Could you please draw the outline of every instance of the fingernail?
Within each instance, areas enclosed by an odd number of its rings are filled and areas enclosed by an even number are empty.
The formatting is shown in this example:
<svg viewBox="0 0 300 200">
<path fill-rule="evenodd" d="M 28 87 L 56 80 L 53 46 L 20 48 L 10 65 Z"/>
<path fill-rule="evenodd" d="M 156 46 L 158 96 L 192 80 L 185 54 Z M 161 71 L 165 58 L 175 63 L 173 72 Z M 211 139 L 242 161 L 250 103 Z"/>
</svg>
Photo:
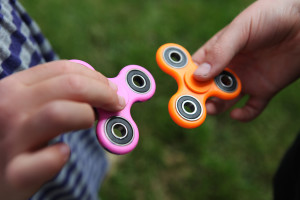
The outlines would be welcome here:
<svg viewBox="0 0 300 200">
<path fill-rule="evenodd" d="M 70 153 L 70 149 L 68 145 L 64 144 L 60 146 L 60 152 L 63 153 L 61 154 L 65 156 L 64 160 L 68 160 L 69 158 Z"/>
<path fill-rule="evenodd" d="M 124 108 L 126 104 L 125 100 L 122 96 L 118 96 L 119 104 L 121 108 Z"/>
<path fill-rule="evenodd" d="M 202 63 L 204 64 L 199 65 L 197 69 L 195 70 L 194 74 L 195 76 L 199 76 L 206 77 L 209 73 L 211 69 L 211 65 L 207 63 Z"/>
<path fill-rule="evenodd" d="M 64 144 L 60 146 L 60 151 L 61 153 L 66 155 L 69 154 L 70 150 L 68 146 L 65 144 Z"/>
<path fill-rule="evenodd" d="M 109 85 L 113 90 L 117 91 L 118 89 L 118 88 L 116 84 L 109 80 L 108 81 Z"/>
</svg>

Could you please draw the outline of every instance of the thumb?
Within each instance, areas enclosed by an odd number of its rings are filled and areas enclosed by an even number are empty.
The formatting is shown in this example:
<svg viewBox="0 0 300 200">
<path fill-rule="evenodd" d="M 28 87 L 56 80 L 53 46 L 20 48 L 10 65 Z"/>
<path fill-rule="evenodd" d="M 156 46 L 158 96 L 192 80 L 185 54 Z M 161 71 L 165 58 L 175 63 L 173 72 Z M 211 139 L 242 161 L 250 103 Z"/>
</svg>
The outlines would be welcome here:
<svg viewBox="0 0 300 200">
<path fill-rule="evenodd" d="M 13 188 L 17 188 L 21 191 L 26 191 L 22 193 L 30 196 L 34 194 L 44 183 L 54 177 L 61 169 L 67 161 L 69 157 L 70 153 L 70 149 L 66 144 L 60 143 L 45 148 L 35 152 L 25 153 L 21 154 L 17 156 L 11 161 L 7 167 L 6 172 L 6 178 L 9 183 Z"/>
<path fill-rule="evenodd" d="M 245 20 L 237 18 L 226 27 L 220 31 L 215 35 L 200 48 L 196 51 L 192 57 L 194 61 L 198 66 L 194 73 L 194 79 L 201 81 L 205 81 L 214 77 L 221 73 L 223 70 L 231 61 L 239 51 L 245 47 L 247 43 L 249 35 L 251 20 L 248 24 L 248 19 Z"/>
</svg>

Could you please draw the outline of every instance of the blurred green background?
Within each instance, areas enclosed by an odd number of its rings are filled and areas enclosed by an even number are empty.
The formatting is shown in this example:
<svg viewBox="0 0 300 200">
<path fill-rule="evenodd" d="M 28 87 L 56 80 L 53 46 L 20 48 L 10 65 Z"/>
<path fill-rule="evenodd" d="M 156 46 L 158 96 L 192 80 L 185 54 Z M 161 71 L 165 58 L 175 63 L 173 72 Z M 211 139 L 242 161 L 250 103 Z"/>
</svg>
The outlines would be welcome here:
<svg viewBox="0 0 300 200">
<path fill-rule="evenodd" d="M 140 130 L 140 140 L 136 149 L 128 155 L 122 156 L 112 156 L 117 162 L 104 181 L 99 194 L 104 200 L 111 199 L 161 199 L 165 200 L 188 199 L 249 200 L 258 199 L 263 200 L 272 198 L 272 177 L 278 165 L 283 154 L 295 137 L 299 129 L 299 116 L 300 106 L 299 99 L 300 81 L 296 82 L 284 90 L 275 97 L 261 116 L 249 123 L 242 123 L 231 120 L 228 112 L 217 116 L 208 116 L 204 124 L 196 129 L 190 130 L 184 129 L 176 125 L 169 116 L 167 109 L 167 105 L 170 98 L 177 90 L 176 82 L 169 76 L 163 73 L 158 67 L 155 60 L 155 53 L 159 46 L 168 42 L 179 43 L 192 53 L 219 30 L 227 24 L 241 11 L 253 1 L 247 0 L 145 0 L 62 0 L 20 0 L 31 15 L 39 24 L 44 33 L 49 39 L 57 53 L 64 59 L 81 59 L 88 62 L 107 77 L 115 77 L 122 68 L 129 64 L 138 64 L 148 69 L 156 77 L 157 91 L 154 97 L 150 101 L 140 104 L 133 104 L 132 115 Z"/>
</svg>

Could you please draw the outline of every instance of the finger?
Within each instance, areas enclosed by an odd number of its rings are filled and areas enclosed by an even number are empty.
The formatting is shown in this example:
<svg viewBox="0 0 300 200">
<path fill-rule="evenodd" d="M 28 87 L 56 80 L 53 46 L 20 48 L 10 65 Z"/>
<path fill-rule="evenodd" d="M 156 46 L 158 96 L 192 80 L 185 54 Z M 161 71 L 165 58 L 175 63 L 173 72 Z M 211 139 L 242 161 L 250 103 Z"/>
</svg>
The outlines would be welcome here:
<svg viewBox="0 0 300 200">
<path fill-rule="evenodd" d="M 125 106 L 125 102 L 123 98 L 118 96 L 116 91 L 112 89 L 109 85 L 107 81 L 101 81 L 93 79 L 79 75 L 72 74 L 70 75 L 65 75 L 52 78 L 39 83 L 32 86 L 29 91 L 27 95 L 33 96 L 38 98 L 33 99 L 33 105 L 43 104 L 48 101 L 59 100 L 57 99 L 65 100 L 69 100 L 88 103 L 94 107 L 101 108 L 105 110 L 112 111 L 117 111 L 121 110 Z"/>
<path fill-rule="evenodd" d="M 69 74 L 77 74 L 101 81 L 106 82 L 108 81 L 107 78 L 100 73 L 96 71 L 91 70 L 88 68 L 78 63 L 73 62 L 65 60 L 61 60 L 59 61 L 55 61 L 43 64 L 30 68 L 30 69 L 19 72 L 14 75 L 16 79 L 20 81 L 24 84 L 28 86 L 38 83 L 47 79 L 48 79 L 62 75 Z"/>
<path fill-rule="evenodd" d="M 215 97 L 207 100 L 206 104 L 207 114 L 211 115 L 215 115 L 223 112 L 227 110 L 233 106 L 241 99 L 243 95 L 240 95 L 234 99 L 230 100 L 223 100 Z"/>
<path fill-rule="evenodd" d="M 212 78 L 216 76 L 221 73 L 226 66 L 230 63 L 233 58 L 247 43 L 250 29 L 251 25 L 251 21 L 246 18 L 242 19 L 236 18 L 235 20 L 222 30 L 218 33 L 198 50 L 192 57 L 195 62 L 198 66 L 194 73 L 194 78 L 200 81 L 204 81 Z M 243 22 L 240 21 L 243 20 Z"/>
<path fill-rule="evenodd" d="M 245 106 L 241 108 L 237 108 L 233 110 L 232 109 L 231 116 L 232 118 L 240 121 L 247 122 L 252 120 L 258 116 L 264 109 L 268 103 L 269 101 L 270 100 L 263 99 L 256 97 L 250 97 Z"/>
<path fill-rule="evenodd" d="M 19 189 L 20 192 L 25 191 L 29 196 L 36 192 L 40 187 L 44 183 L 54 177 L 62 168 L 67 161 L 69 157 L 70 153 L 70 148 L 65 144 L 62 143 L 49 146 L 37 151 L 33 152 L 22 153 L 11 160 L 8 165 L 6 169 L 6 178 L 9 184 L 14 188 Z"/>
<path fill-rule="evenodd" d="M 25 126 L 23 130 L 24 134 L 20 135 L 18 145 L 19 143 L 18 150 L 21 151 L 32 149 L 46 143 L 52 139 L 60 134 L 71 131 L 76 130 L 89 128 L 93 125 L 95 118 L 94 111 L 89 104 L 69 101 L 53 101 L 43 106 L 29 117 L 25 123 Z"/>
</svg>

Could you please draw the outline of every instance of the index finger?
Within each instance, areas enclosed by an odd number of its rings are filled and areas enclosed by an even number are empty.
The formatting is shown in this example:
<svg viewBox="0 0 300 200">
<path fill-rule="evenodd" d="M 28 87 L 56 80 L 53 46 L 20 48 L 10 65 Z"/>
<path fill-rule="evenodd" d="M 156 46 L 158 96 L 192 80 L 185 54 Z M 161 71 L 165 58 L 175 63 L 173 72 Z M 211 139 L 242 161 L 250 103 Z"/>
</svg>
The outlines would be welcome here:
<svg viewBox="0 0 300 200">
<path fill-rule="evenodd" d="M 89 69 L 81 64 L 73 62 L 66 60 L 61 60 L 59 61 L 55 61 L 39 65 L 36 66 L 26 70 L 19 72 L 15 74 L 14 75 L 15 78 L 22 83 L 29 86 L 54 77 L 67 74 L 78 74 L 94 79 L 102 81 L 107 82 L 107 78 L 99 72 Z"/>
</svg>

